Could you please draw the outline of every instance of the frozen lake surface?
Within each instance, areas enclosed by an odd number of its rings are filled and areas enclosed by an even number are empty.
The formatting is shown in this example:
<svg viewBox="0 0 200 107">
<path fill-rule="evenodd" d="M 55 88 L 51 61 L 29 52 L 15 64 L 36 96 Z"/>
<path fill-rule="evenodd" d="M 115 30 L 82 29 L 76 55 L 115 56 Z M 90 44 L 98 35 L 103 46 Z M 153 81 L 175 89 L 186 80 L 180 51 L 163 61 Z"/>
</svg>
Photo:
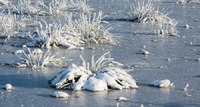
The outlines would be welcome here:
<svg viewBox="0 0 200 107">
<path fill-rule="evenodd" d="M 59 55 L 67 57 L 69 62 L 80 63 L 80 54 L 90 61 L 91 55 L 99 56 L 106 52 L 110 51 L 112 57 L 117 61 L 133 68 L 129 73 L 138 83 L 139 89 L 115 90 L 111 90 L 103 92 L 74 91 L 68 90 L 62 90 L 71 96 L 67 99 L 62 99 L 52 98 L 51 94 L 56 90 L 49 86 L 48 82 L 56 73 L 65 68 L 52 67 L 36 70 L 29 68 L 13 68 L 9 66 L 0 65 L 0 107 L 17 107 L 21 106 L 28 107 L 53 107 L 57 106 L 62 107 L 70 106 L 77 107 L 116 107 L 117 105 L 120 107 L 140 107 L 142 104 L 145 107 L 200 107 L 200 86 L 199 82 L 200 78 L 200 64 L 197 60 L 200 56 L 200 4 L 196 3 L 178 4 L 177 5 L 176 0 L 157 0 L 156 6 L 160 6 L 161 11 L 163 7 L 165 12 L 169 12 L 169 16 L 173 18 L 178 22 L 177 29 L 181 37 L 166 37 L 160 38 L 153 34 L 153 30 L 149 29 L 149 25 L 140 23 L 127 21 L 127 13 L 130 11 L 128 7 L 132 0 L 128 1 L 129 0 L 89 0 L 88 4 L 96 10 L 102 10 L 107 17 L 103 20 L 109 21 L 113 28 L 110 32 L 113 34 L 114 38 L 118 40 L 118 45 L 99 45 L 101 46 L 94 45 L 95 49 L 94 50 L 86 47 L 84 50 L 67 50 L 63 48 L 53 48 L 52 51 L 57 53 L 59 50 Z M 8 43 L 0 45 L 0 64 L 11 62 L 18 58 L 12 53 L 21 48 L 12 46 L 12 42 L 20 41 L 20 39 L 15 40 L 11 38 Z M 169 79 L 175 86 L 175 87 L 163 89 L 149 86 L 150 83 L 155 80 L 161 80 L 164 79 Z M 12 92 L 6 92 L 3 88 L 6 83 L 12 84 L 14 88 Z M 144 55 L 139 53 L 143 49 L 149 51 L 153 55 Z M 128 98 L 128 101 L 117 101 L 116 99 L 122 96 Z M 187 30 L 185 26 L 187 24 L 193 28 Z M 190 84 L 187 90 L 183 90 L 186 84 Z M 0 42 L 5 41 L 1 37 Z"/>
</svg>

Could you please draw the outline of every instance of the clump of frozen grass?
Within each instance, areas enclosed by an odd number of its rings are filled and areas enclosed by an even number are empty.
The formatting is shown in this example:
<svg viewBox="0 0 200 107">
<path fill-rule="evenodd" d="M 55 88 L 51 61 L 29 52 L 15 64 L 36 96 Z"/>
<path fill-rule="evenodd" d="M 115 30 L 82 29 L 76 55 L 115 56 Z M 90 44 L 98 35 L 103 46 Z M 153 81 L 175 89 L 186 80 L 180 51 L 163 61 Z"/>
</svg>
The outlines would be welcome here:
<svg viewBox="0 0 200 107">
<path fill-rule="evenodd" d="M 43 15 L 50 15 L 57 16 L 64 15 L 68 15 L 68 11 L 73 10 L 77 10 L 85 13 L 89 13 L 93 11 L 93 9 L 89 6 L 87 5 L 86 0 L 53 0 L 49 2 L 51 3 L 45 4 L 43 0 L 20 0 L 17 5 L 11 5 L 12 9 L 18 13 L 22 14 L 26 14 Z"/>
<path fill-rule="evenodd" d="M 17 24 L 16 17 L 10 13 L 6 14 L 0 13 L 0 36 L 5 36 L 9 38 L 15 34 L 15 30 L 17 26 Z"/>
<path fill-rule="evenodd" d="M 120 68 L 121 64 L 112 60 L 114 59 L 106 56 L 110 56 L 109 53 L 106 53 L 100 57 L 97 61 L 94 61 L 94 57 L 92 57 L 91 65 L 82 58 L 83 61 L 82 66 L 78 66 L 74 64 L 68 68 L 60 72 L 55 76 L 53 78 L 50 82 L 50 85 L 57 88 L 58 89 L 65 89 L 80 90 L 85 89 L 83 90 L 96 91 L 104 91 L 108 89 L 108 88 L 121 90 L 119 89 L 138 88 L 136 82 L 124 69 Z"/>
<path fill-rule="evenodd" d="M 112 35 L 113 34 L 109 33 L 110 28 L 108 27 L 103 26 L 102 24 L 102 20 L 104 17 L 102 12 L 101 11 L 98 13 L 84 14 L 80 14 L 80 18 L 74 21 L 71 21 L 71 24 L 68 25 L 73 25 L 72 29 L 73 28 L 75 28 L 76 33 L 80 36 L 81 40 L 85 42 L 86 43 L 93 43 L 97 44 L 104 43 L 115 44 L 115 42 L 112 37 Z"/>
<path fill-rule="evenodd" d="M 11 5 L 11 6 L 14 12 L 15 11 L 16 13 L 23 14 L 33 14 L 42 15 L 47 14 L 48 7 L 46 6 L 43 0 L 37 0 L 35 1 L 31 0 L 19 0 L 17 5 Z"/>
<path fill-rule="evenodd" d="M 89 13 L 93 11 L 94 9 L 89 6 L 86 2 L 86 0 L 52 0 L 49 5 L 49 14 L 52 15 L 67 15 L 68 11 L 70 10 L 74 10 L 78 11 L 77 10 L 84 13 Z"/>
<path fill-rule="evenodd" d="M 86 1 L 87 0 L 73 0 L 75 1 L 72 0 L 71 3 L 72 5 L 75 9 L 80 11 L 84 13 L 89 13 L 95 10 L 89 6 Z"/>
<path fill-rule="evenodd" d="M 37 35 L 32 37 L 33 39 L 34 40 L 26 45 L 28 46 L 45 47 L 49 48 L 52 46 L 62 46 L 66 47 L 70 49 L 75 49 L 85 44 L 114 44 L 116 43 L 114 39 L 112 38 L 112 34 L 108 32 L 110 28 L 102 26 L 102 21 L 103 15 L 102 17 L 102 12 L 100 12 L 97 14 L 95 13 L 87 15 L 81 13 L 80 18 L 75 20 L 72 19 L 72 15 L 68 16 L 66 24 L 62 25 L 57 23 L 49 24 L 48 25 L 46 21 L 43 21 L 39 22 L 39 26 L 40 25 L 36 30 Z"/>
<path fill-rule="evenodd" d="M 39 23 L 39 27 L 36 28 L 36 31 L 37 35 L 33 35 L 33 42 L 28 43 L 27 45 L 30 46 L 43 47 L 50 48 L 50 47 L 58 44 L 59 43 L 57 39 L 58 38 L 59 38 L 63 39 L 61 35 L 62 30 L 61 25 L 56 23 L 54 24 L 47 24 L 47 22 L 43 20 L 44 21 L 40 21 Z M 44 24 L 41 23 L 44 22 Z"/>
<path fill-rule="evenodd" d="M 176 28 L 177 22 L 173 19 L 169 19 L 169 20 L 165 22 L 153 23 L 152 24 L 152 25 L 154 29 L 154 33 L 158 35 L 160 37 L 164 37 L 166 35 L 171 36 L 180 37 L 179 33 Z"/>
<path fill-rule="evenodd" d="M 73 30 L 75 29 L 70 29 L 70 26 L 69 29 L 66 29 L 66 25 L 62 25 L 57 23 L 49 24 L 45 21 L 43 20 L 39 22 L 39 27 L 36 28 L 36 34 L 31 36 L 31 37 L 33 40 L 32 42 L 28 42 L 26 45 L 30 47 L 42 47 L 51 48 L 53 46 L 63 46 L 69 49 L 73 49 L 76 48 L 82 44 L 84 44 L 83 43 L 79 36 L 75 35 L 71 35 L 77 33 Z"/>
<path fill-rule="evenodd" d="M 200 0 L 177 0 L 176 4 L 177 3 L 181 4 L 192 3 L 200 3 Z"/>
<path fill-rule="evenodd" d="M 133 4 L 132 6 L 131 4 L 131 8 L 133 12 L 131 12 L 129 13 L 131 18 L 131 20 L 141 22 L 143 23 L 148 22 L 157 22 L 157 18 L 154 16 L 158 16 L 159 15 L 159 11 L 155 9 L 153 5 L 152 0 L 148 0 L 146 4 L 144 0 L 141 1 L 137 1 L 139 2 Z"/>
<path fill-rule="evenodd" d="M 38 68 L 42 68 L 42 67 L 55 65 L 56 66 L 62 66 L 62 58 L 55 58 L 56 54 L 52 55 L 49 49 L 47 52 L 43 53 L 43 51 L 39 49 L 36 49 L 32 50 L 28 48 L 27 49 L 28 52 L 23 51 L 25 50 L 18 51 L 15 53 L 16 55 L 20 60 L 14 62 L 12 65 L 16 67 L 25 67 Z"/>
<path fill-rule="evenodd" d="M 54 15 L 58 16 L 59 15 L 66 15 L 67 13 L 67 9 L 68 11 L 70 7 L 71 9 L 71 5 L 69 4 L 71 4 L 69 0 L 52 0 L 49 4 L 49 13 L 50 15 Z"/>
<path fill-rule="evenodd" d="M 176 4 L 177 3 L 183 4 L 190 3 L 188 2 L 192 0 L 177 0 Z"/>
<path fill-rule="evenodd" d="M 140 1 L 139 1 L 131 6 L 131 8 L 133 11 L 134 12 L 130 12 L 131 20 L 143 23 L 150 23 L 154 26 L 155 34 L 156 34 L 162 37 L 162 36 L 166 35 L 173 36 L 179 36 L 178 33 L 178 31 L 176 29 L 177 22 L 173 19 L 169 17 L 168 18 L 168 14 L 164 14 L 154 7 L 152 0 L 148 0 L 146 3 L 144 0 Z"/>
</svg>

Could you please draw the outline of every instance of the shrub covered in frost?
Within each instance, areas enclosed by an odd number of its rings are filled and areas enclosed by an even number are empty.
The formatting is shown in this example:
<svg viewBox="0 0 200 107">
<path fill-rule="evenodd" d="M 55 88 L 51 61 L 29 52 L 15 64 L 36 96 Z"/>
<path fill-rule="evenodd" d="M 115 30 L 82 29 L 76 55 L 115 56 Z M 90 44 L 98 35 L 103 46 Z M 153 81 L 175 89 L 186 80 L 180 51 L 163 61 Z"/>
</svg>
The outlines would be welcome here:
<svg viewBox="0 0 200 107">
<path fill-rule="evenodd" d="M 131 8 L 133 12 L 130 12 L 130 14 L 131 20 L 143 23 L 147 23 L 147 22 L 152 24 L 153 27 L 154 25 L 155 34 L 159 35 L 160 36 L 168 35 L 171 36 L 179 36 L 178 33 L 178 31 L 176 29 L 177 22 L 173 19 L 168 16 L 168 14 L 164 14 L 154 7 L 153 2 L 152 0 L 148 0 L 146 3 L 144 0 L 140 1 L 137 1 L 139 2 L 133 4 L 131 7 Z"/>
<path fill-rule="evenodd" d="M 93 56 L 92 59 L 91 64 L 87 63 L 86 62 L 82 57 L 83 61 L 83 62 L 82 66 L 78 66 L 74 64 L 71 66 L 60 72 L 54 76 L 50 82 L 50 85 L 57 88 L 58 89 L 65 89 L 80 90 L 85 89 L 83 90 L 96 91 L 104 91 L 110 88 L 111 89 L 116 89 L 120 90 L 121 89 L 138 88 L 137 84 L 136 86 L 136 81 L 123 69 L 120 66 L 122 65 L 119 63 L 114 61 L 112 57 L 111 59 L 109 53 L 105 53 L 105 54 L 95 61 Z"/>
</svg>

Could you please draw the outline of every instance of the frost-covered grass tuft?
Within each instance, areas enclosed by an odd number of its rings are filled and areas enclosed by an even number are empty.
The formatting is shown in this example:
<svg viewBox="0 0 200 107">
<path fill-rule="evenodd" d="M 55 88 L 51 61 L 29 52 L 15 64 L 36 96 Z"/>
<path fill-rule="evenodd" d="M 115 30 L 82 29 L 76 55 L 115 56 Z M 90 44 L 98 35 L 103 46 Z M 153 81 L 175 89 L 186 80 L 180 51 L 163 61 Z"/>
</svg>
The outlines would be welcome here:
<svg viewBox="0 0 200 107">
<path fill-rule="evenodd" d="M 108 52 L 104 54 L 95 61 L 94 56 L 92 56 L 91 61 L 91 63 L 85 61 L 81 55 L 82 62 L 82 66 L 87 69 L 94 73 L 102 69 L 102 68 L 109 67 L 120 67 L 124 65 L 118 62 L 114 61 L 114 58 L 111 58 L 110 52 Z"/>
<path fill-rule="evenodd" d="M 33 41 L 27 44 L 27 46 L 44 47 L 50 48 L 52 46 L 63 46 L 69 48 L 69 49 L 80 48 L 80 46 L 84 45 L 85 44 L 114 44 L 116 43 L 114 39 L 113 40 L 112 35 L 113 34 L 109 33 L 109 28 L 103 26 L 102 21 L 103 15 L 102 17 L 102 12 L 100 12 L 97 14 L 95 13 L 87 15 L 81 13 L 80 17 L 78 19 L 74 20 L 72 19 L 72 15 L 69 15 L 66 19 L 66 23 L 63 25 L 57 23 L 49 24 L 45 21 L 44 20 L 40 22 L 39 23 L 40 27 L 36 28 L 36 32 L 37 34 L 32 36 L 33 40 Z"/>
<path fill-rule="evenodd" d="M 135 3 L 131 5 L 131 8 L 133 12 L 131 12 L 129 13 L 131 18 L 131 20 L 141 22 L 143 23 L 148 22 L 157 22 L 158 20 L 156 16 L 159 16 L 159 11 L 155 9 L 153 5 L 152 0 L 148 0 L 147 3 L 143 0 L 136 2 Z"/>
<path fill-rule="evenodd" d="M 10 13 L 6 14 L 0 13 L 0 36 L 5 36 L 9 38 L 15 34 L 15 30 L 17 26 L 17 24 L 16 17 Z"/>
<path fill-rule="evenodd" d="M 99 44 L 104 43 L 115 44 L 115 42 L 112 37 L 112 35 L 113 34 L 109 33 L 110 28 L 108 27 L 103 26 L 102 21 L 102 20 L 104 17 L 102 12 L 101 11 L 98 13 L 84 14 L 80 14 L 80 18 L 76 20 L 70 24 L 68 25 L 73 25 L 73 28 L 75 28 L 75 30 L 78 35 L 81 39 L 83 41 L 86 43 L 92 43 Z"/>
<path fill-rule="evenodd" d="M 95 10 L 89 6 L 86 1 L 87 0 L 73 0 L 75 1 L 72 0 L 71 3 L 74 7 L 76 9 L 84 13 L 91 13 L 91 12 Z"/>
<path fill-rule="evenodd" d="M 117 89 L 117 90 L 133 88 L 138 88 L 137 84 L 136 86 L 136 81 L 123 69 L 119 67 L 120 63 L 116 62 L 114 62 L 112 58 L 108 57 L 108 58 L 105 56 L 109 54 L 110 53 L 107 53 L 103 55 L 99 58 L 95 62 L 93 57 L 92 59 L 92 63 L 91 65 L 83 59 L 83 61 L 82 66 L 78 66 L 74 64 L 66 69 L 60 72 L 55 76 L 53 78 L 50 82 L 50 85 L 57 88 L 58 89 L 63 89 L 80 90 L 99 91 L 104 91 L 109 89 Z M 114 64 L 112 63 L 113 61 L 114 63 Z"/>
<path fill-rule="evenodd" d="M 36 28 L 36 32 L 37 34 L 32 36 L 33 40 L 33 41 L 27 44 L 28 46 L 39 47 L 43 47 L 50 48 L 51 46 L 60 45 L 61 45 L 60 41 L 61 42 L 65 39 L 62 34 L 63 34 L 62 29 L 62 28 L 61 24 L 53 23 L 55 24 L 47 24 L 47 22 L 43 20 L 44 21 L 40 21 L 39 23 L 39 27 Z M 42 23 L 43 22 L 45 23 Z"/>
<path fill-rule="evenodd" d="M 41 15 L 47 15 L 58 16 L 62 15 L 67 16 L 69 11 L 72 10 L 76 10 L 80 11 L 84 13 L 89 13 L 93 11 L 93 9 L 89 6 L 87 5 L 86 0 L 53 0 L 49 2 L 51 3 L 44 3 L 44 1 L 42 0 L 19 0 L 18 3 L 19 4 L 14 5 L 12 4 L 11 6 L 13 11 L 20 14 L 24 14 Z"/>
<path fill-rule="evenodd" d="M 19 14 L 32 14 L 36 15 L 34 14 L 41 15 L 46 14 L 46 13 L 48 9 L 48 8 L 45 4 L 43 0 L 34 0 L 36 1 L 30 0 L 20 0 L 17 2 L 19 3 L 15 5 L 11 5 L 12 8 L 14 12 L 18 13 Z"/>
<path fill-rule="evenodd" d="M 32 50 L 28 48 L 27 49 L 28 52 L 25 52 L 25 50 L 21 50 L 19 53 L 19 51 L 15 53 L 16 55 L 20 60 L 14 62 L 12 65 L 16 67 L 25 67 L 38 68 L 42 68 L 42 67 L 55 65 L 56 66 L 62 66 L 62 58 L 58 58 L 54 57 L 57 55 L 52 55 L 49 50 L 47 52 L 43 53 L 43 51 L 39 49 L 36 49 Z"/>
<path fill-rule="evenodd" d="M 130 12 L 130 14 L 131 20 L 136 21 L 142 23 L 151 23 L 154 28 L 155 34 L 162 37 L 166 35 L 173 36 L 179 36 L 178 33 L 178 31 L 176 29 L 177 22 L 173 19 L 168 16 L 168 14 L 165 14 L 159 11 L 159 9 L 156 9 L 154 5 L 152 0 L 148 0 L 146 3 L 144 0 L 140 1 L 137 1 L 139 2 L 133 4 L 131 7 L 131 8 L 133 12 Z"/>
</svg>

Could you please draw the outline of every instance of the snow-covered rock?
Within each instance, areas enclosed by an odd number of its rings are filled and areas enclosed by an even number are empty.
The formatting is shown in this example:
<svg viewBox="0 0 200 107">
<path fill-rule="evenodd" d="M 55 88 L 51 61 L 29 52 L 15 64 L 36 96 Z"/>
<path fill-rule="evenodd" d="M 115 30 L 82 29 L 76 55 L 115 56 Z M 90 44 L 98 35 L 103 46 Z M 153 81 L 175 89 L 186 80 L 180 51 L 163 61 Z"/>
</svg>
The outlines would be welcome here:
<svg viewBox="0 0 200 107">
<path fill-rule="evenodd" d="M 70 96 L 66 93 L 61 91 L 54 91 L 51 95 L 52 97 L 59 98 L 68 98 Z"/>
<path fill-rule="evenodd" d="M 5 90 L 13 90 L 13 86 L 10 84 L 6 84 L 4 87 Z"/>
<path fill-rule="evenodd" d="M 171 81 L 167 79 L 163 80 L 155 80 L 149 85 L 162 88 L 168 88 L 173 86 L 173 83 L 169 82 Z"/>
</svg>

